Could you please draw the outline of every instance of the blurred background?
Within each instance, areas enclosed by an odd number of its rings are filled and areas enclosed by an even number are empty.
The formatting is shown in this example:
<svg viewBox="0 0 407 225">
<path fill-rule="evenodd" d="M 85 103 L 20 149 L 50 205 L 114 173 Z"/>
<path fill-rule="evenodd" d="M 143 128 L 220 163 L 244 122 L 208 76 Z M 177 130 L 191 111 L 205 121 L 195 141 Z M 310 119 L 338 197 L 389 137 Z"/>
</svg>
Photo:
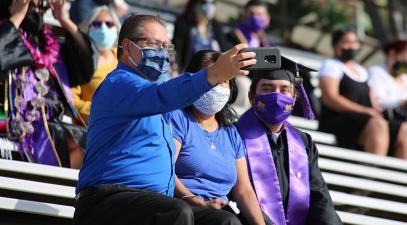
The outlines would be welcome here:
<svg viewBox="0 0 407 225">
<path fill-rule="evenodd" d="M 267 0 L 268 6 L 271 17 L 271 23 L 267 30 L 271 43 L 275 45 L 291 47 L 313 52 L 327 56 L 331 56 L 330 39 L 330 34 L 332 30 L 341 26 L 348 25 L 352 25 L 356 30 L 363 43 L 363 49 L 359 53 L 357 57 L 358 61 L 367 66 L 383 61 L 383 56 L 380 50 L 380 46 L 387 41 L 396 38 L 406 39 L 407 31 L 407 25 L 406 21 L 407 13 L 407 1 L 399 0 Z M 131 13 L 142 13 L 146 10 L 158 11 L 169 23 L 175 19 L 175 15 L 181 11 L 187 0 L 127 0 Z M 238 0 L 217 0 L 216 5 L 217 9 L 216 18 L 227 25 L 231 26 L 235 24 L 241 14 L 246 1 Z"/>
</svg>

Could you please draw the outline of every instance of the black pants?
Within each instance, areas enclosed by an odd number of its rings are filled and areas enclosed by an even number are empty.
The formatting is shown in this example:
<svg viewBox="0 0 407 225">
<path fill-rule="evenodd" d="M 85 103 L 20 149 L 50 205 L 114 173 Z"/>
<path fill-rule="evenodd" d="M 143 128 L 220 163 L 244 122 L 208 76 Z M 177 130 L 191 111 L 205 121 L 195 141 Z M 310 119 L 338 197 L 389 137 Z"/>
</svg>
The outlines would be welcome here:
<svg viewBox="0 0 407 225">
<path fill-rule="evenodd" d="M 74 225 L 109 225 L 113 224 L 118 225 L 208 225 L 242 225 L 236 216 L 229 212 L 222 210 L 195 207 L 191 207 L 182 200 L 167 197 L 158 193 L 143 191 L 122 186 L 112 185 L 102 185 L 97 189 L 88 192 L 85 195 L 81 195 L 76 202 L 74 218 Z"/>
</svg>

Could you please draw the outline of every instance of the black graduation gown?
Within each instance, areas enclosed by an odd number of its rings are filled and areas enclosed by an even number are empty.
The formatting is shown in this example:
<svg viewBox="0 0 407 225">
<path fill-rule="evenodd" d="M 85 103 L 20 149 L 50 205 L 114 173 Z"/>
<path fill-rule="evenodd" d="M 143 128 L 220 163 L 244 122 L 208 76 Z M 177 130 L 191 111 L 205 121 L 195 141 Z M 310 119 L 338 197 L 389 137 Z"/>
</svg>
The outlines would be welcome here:
<svg viewBox="0 0 407 225">
<path fill-rule="evenodd" d="M 4 24 L 0 25 L 0 72 L 4 75 L 7 70 L 14 68 L 31 65 L 34 61 L 33 57 L 21 37 L 19 32 L 13 24 L 8 19 Z"/>
<path fill-rule="evenodd" d="M 318 151 L 310 135 L 295 129 L 300 133 L 306 147 L 310 168 L 309 172 L 310 180 L 310 207 L 306 225 L 341 225 L 342 223 L 336 212 L 326 184 L 321 174 L 321 172 L 318 166 Z M 288 174 L 288 151 L 287 137 L 285 131 L 283 131 L 278 138 L 276 144 L 273 140 L 271 134 L 267 134 L 275 165 L 279 181 L 281 193 L 285 209 L 287 210 L 289 181 Z"/>
</svg>

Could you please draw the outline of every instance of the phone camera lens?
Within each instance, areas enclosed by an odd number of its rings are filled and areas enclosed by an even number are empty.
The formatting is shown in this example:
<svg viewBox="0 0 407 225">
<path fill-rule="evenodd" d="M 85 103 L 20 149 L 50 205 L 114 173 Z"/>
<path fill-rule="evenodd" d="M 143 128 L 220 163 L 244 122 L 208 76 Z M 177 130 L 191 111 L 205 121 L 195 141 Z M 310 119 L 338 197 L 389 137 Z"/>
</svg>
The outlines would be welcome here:
<svg viewBox="0 0 407 225">
<path fill-rule="evenodd" d="M 277 62 L 277 59 L 275 55 L 267 55 L 264 57 L 264 61 L 269 63 L 274 64 Z"/>
</svg>

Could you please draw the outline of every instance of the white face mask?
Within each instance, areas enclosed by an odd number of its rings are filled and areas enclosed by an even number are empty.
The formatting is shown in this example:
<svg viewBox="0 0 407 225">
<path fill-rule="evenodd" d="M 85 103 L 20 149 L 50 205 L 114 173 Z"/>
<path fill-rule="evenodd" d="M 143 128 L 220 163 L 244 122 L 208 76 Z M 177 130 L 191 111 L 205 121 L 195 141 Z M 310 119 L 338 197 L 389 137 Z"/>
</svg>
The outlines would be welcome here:
<svg viewBox="0 0 407 225">
<path fill-rule="evenodd" d="M 193 103 L 194 107 L 200 112 L 206 115 L 213 115 L 222 110 L 223 107 L 225 106 L 229 99 L 230 95 L 230 89 L 226 87 L 220 86 L 222 85 L 217 85 L 209 91 L 207 92 L 203 95 L 197 100 Z"/>
</svg>

